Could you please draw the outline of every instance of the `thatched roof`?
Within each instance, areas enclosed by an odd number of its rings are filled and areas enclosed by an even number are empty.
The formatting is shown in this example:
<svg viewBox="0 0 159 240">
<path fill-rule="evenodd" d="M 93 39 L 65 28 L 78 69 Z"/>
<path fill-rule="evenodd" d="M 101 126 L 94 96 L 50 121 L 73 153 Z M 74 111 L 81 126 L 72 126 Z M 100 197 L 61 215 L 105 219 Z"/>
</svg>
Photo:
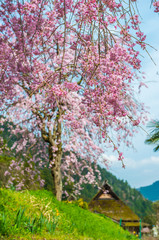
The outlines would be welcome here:
<svg viewBox="0 0 159 240">
<path fill-rule="evenodd" d="M 89 204 L 89 208 L 91 211 L 103 214 L 112 219 L 119 222 L 121 218 L 122 220 L 122 222 L 139 222 L 139 217 L 114 193 L 110 185 L 106 182 L 105 182 L 102 187 L 100 191 L 96 194 Z"/>
<path fill-rule="evenodd" d="M 105 199 L 114 199 L 119 200 L 119 198 L 113 191 L 111 187 L 108 183 L 109 182 L 105 181 L 101 189 L 102 190 L 98 190 L 100 191 L 94 196 L 92 200 Z"/>
</svg>

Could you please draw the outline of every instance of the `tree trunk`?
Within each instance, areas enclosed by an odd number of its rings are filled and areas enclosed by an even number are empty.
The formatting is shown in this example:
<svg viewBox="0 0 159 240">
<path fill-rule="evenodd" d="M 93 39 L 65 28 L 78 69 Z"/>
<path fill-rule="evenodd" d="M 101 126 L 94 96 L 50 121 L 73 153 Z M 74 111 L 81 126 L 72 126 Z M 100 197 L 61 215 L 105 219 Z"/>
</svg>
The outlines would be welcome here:
<svg viewBox="0 0 159 240">
<path fill-rule="evenodd" d="M 54 191 L 55 197 L 56 195 L 57 200 L 61 201 L 62 197 L 62 184 L 61 165 L 62 154 L 61 131 L 61 122 L 59 122 L 60 115 L 62 114 L 58 110 L 57 115 L 54 123 L 54 127 L 52 132 L 49 128 L 47 132 L 46 128 L 47 128 L 44 120 L 46 119 L 46 117 L 43 119 L 41 116 L 42 125 L 42 129 L 41 130 L 42 136 L 45 142 L 49 143 L 49 160 L 51 168 L 51 172 L 53 179 Z M 50 121 L 50 117 L 49 116 L 47 120 Z"/>
<path fill-rule="evenodd" d="M 50 131 L 49 134 L 49 156 L 51 167 L 51 173 L 53 178 L 54 190 L 55 195 L 58 201 L 61 201 L 62 197 L 62 183 L 61 166 L 62 152 L 61 133 L 61 123 L 57 120 L 59 120 L 60 113 L 58 112 L 55 122 L 53 134 L 53 136 Z M 55 147 L 56 149 L 56 150 L 54 149 Z"/>
<path fill-rule="evenodd" d="M 61 164 L 62 152 L 57 151 L 59 152 L 58 153 L 56 152 L 57 155 L 56 155 L 54 163 L 53 162 L 53 158 L 52 161 L 50 161 L 50 163 L 52 162 L 53 163 L 51 167 L 51 172 L 53 179 L 54 189 L 54 193 L 58 201 L 61 201 L 62 197 L 62 183 L 61 168 Z M 53 157 L 53 155 L 51 156 Z"/>
</svg>

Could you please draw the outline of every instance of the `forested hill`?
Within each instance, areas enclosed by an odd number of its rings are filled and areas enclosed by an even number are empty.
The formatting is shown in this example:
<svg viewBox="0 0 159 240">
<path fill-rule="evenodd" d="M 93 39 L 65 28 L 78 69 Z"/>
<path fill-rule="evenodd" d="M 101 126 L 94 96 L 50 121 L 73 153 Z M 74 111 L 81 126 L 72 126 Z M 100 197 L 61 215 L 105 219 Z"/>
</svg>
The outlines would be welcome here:
<svg viewBox="0 0 159 240">
<path fill-rule="evenodd" d="M 142 218 L 147 215 L 153 214 L 152 213 L 152 202 L 146 199 L 142 196 L 140 192 L 133 188 L 131 188 L 127 181 L 117 179 L 114 175 L 107 171 L 106 169 L 99 167 L 99 171 L 100 169 L 102 179 L 101 182 L 104 182 L 106 179 L 108 182 L 112 187 L 115 193 L 132 209 L 136 214 Z M 82 196 L 84 200 L 89 201 L 90 201 L 97 192 L 98 190 L 91 186 L 92 185 L 87 185 L 84 188 L 83 192 L 82 190 Z"/>
<path fill-rule="evenodd" d="M 151 201 L 155 201 L 159 200 L 159 181 L 154 182 L 152 185 L 151 185 L 143 187 L 141 187 L 138 189 L 145 198 L 151 200 Z"/>
</svg>

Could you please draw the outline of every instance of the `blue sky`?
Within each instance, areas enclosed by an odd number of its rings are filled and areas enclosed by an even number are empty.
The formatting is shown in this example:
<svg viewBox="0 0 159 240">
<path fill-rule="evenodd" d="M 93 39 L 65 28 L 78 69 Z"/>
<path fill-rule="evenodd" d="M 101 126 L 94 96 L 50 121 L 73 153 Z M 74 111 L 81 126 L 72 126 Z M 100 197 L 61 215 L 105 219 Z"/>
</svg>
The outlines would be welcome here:
<svg viewBox="0 0 159 240">
<path fill-rule="evenodd" d="M 135 150 L 129 149 L 124 148 L 125 163 L 126 167 L 124 170 L 121 166 L 121 163 L 117 159 L 117 157 L 110 153 L 105 154 L 107 158 L 110 161 L 109 166 L 110 166 L 109 170 L 116 176 L 121 179 L 127 180 L 129 184 L 133 187 L 137 187 L 149 185 L 155 181 L 159 180 L 159 152 L 154 154 L 153 150 L 153 146 L 145 145 L 144 142 L 146 138 L 146 133 L 140 129 L 139 132 L 133 139 Z M 147 53 L 142 54 L 144 58 L 141 58 L 142 62 L 142 70 L 146 73 L 146 77 L 145 82 L 149 88 L 142 88 L 142 91 L 139 97 L 140 100 L 145 103 L 145 105 L 149 107 L 149 119 L 159 119 L 159 75 L 156 73 L 159 72 L 159 14 L 153 12 L 153 7 L 150 8 L 150 0 L 144 1 L 144 5 L 142 0 L 138 0 L 138 7 L 142 20 L 141 30 L 147 35 L 146 42 L 153 46 L 157 51 L 151 48 L 147 48 L 149 53 L 155 62 L 156 66 L 151 60 Z M 150 130 L 145 126 L 146 131 Z"/>
</svg>

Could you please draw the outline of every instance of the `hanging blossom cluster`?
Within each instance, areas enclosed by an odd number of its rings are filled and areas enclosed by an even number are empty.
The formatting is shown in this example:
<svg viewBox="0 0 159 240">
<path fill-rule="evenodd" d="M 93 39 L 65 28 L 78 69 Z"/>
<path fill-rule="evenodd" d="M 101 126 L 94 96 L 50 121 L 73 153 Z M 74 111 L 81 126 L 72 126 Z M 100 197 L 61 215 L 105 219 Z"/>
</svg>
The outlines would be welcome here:
<svg viewBox="0 0 159 240">
<path fill-rule="evenodd" d="M 145 36 L 140 29 L 139 17 L 134 10 L 135 6 L 134 1 L 115 1 L 103 0 L 99 1 L 89 0 L 74 1 L 70 0 L 59 0 L 52 2 L 44 0 L 16 1 L 3 0 L 0 5 L 0 68 L 0 105 L 7 118 L 12 120 L 17 127 L 11 131 L 15 134 L 20 133 L 23 139 L 16 142 L 12 148 L 19 152 L 26 152 L 33 145 L 36 150 L 34 154 L 40 154 L 41 158 L 49 161 L 51 170 L 56 184 L 60 181 L 60 170 L 68 181 L 73 181 L 74 176 L 79 175 L 79 184 L 75 184 L 76 189 L 80 189 L 80 185 L 87 182 L 94 183 L 95 179 L 93 171 L 97 171 L 97 167 L 92 168 L 92 163 L 97 164 L 99 156 L 111 146 L 118 154 L 119 160 L 123 161 L 123 155 L 120 151 L 120 143 L 124 141 L 127 146 L 131 146 L 131 138 L 136 131 L 136 127 L 146 119 L 144 106 L 136 101 L 134 86 L 137 81 L 141 88 L 139 72 L 141 65 L 139 57 L 138 45 L 143 51 L 146 47 Z M 43 147 L 37 143 L 37 138 L 45 143 Z"/>
<path fill-rule="evenodd" d="M 100 143 L 101 139 L 99 133 L 99 129 L 94 126 L 93 125 L 91 117 L 83 101 L 84 99 L 83 97 L 79 97 L 78 93 L 69 93 L 67 96 L 64 108 L 65 109 L 66 104 L 72 111 L 67 111 L 63 117 L 63 121 L 65 124 L 63 127 L 63 143 L 62 141 L 63 149 L 64 156 L 62 162 L 61 169 L 63 173 L 63 178 L 67 179 L 66 185 L 73 181 L 74 185 L 74 189 L 76 194 L 82 189 L 81 185 L 86 183 L 95 184 L 96 182 L 95 172 L 100 180 L 100 173 L 97 167 L 97 157 L 103 154 L 104 152 L 102 148 L 97 146 L 97 142 Z M 79 179 L 78 182 L 74 182 L 77 175 Z M 86 119 L 85 115 L 86 111 L 88 115 Z M 72 106 L 72 102 L 74 102 L 74 106 Z M 68 151 L 70 154 L 67 155 Z M 92 162 L 94 163 L 92 167 Z"/>
<path fill-rule="evenodd" d="M 159 12 L 159 1 L 155 1 L 153 4 L 153 5 L 155 8 L 154 12 Z"/>
<path fill-rule="evenodd" d="M 23 128 L 23 130 L 9 122 L 6 123 L 6 119 L 1 118 L 0 123 L 2 132 L 6 127 L 10 133 L 10 139 L 17 139 L 12 145 L 10 149 L 8 146 L 7 139 L 4 140 L 1 136 L 1 147 L 3 155 L 7 155 L 11 158 L 9 167 L 4 174 L 7 178 L 6 187 L 10 188 L 11 187 L 15 187 L 16 190 L 31 189 L 35 189 L 40 188 L 44 186 L 44 181 L 41 177 L 41 169 L 45 167 L 47 163 L 46 158 L 45 160 L 45 155 L 42 150 L 37 151 L 37 148 L 40 149 L 42 144 L 44 149 L 45 143 L 38 142 L 38 136 L 35 136 L 32 132 L 28 132 L 28 129 Z M 43 158 L 43 162 L 42 159 L 40 159 Z"/>
<path fill-rule="evenodd" d="M 12 160 L 8 170 L 6 171 L 4 175 L 9 177 L 9 179 L 6 186 L 7 187 L 9 188 L 13 186 L 18 192 L 18 190 L 29 189 L 36 189 L 44 186 L 44 181 L 40 176 L 40 171 L 33 165 L 35 165 L 35 161 L 32 159 L 30 159 L 27 163 L 23 160 L 18 161 Z"/>
</svg>

